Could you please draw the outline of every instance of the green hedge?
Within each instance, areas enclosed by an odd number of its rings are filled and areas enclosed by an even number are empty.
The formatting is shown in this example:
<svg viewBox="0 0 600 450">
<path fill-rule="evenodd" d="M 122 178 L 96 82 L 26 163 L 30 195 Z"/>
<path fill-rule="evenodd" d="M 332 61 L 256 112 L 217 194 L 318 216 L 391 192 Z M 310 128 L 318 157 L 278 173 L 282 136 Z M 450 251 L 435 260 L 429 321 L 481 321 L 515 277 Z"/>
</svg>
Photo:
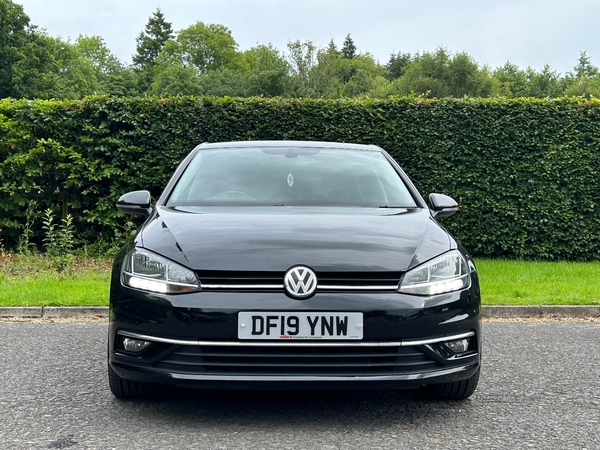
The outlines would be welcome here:
<svg viewBox="0 0 600 450">
<path fill-rule="evenodd" d="M 165 99 L 134 99 L 101 97 L 75 101 L 0 101 L 0 234 L 6 246 L 14 245 L 22 227 L 28 202 L 35 199 L 39 212 L 51 206 L 59 214 L 74 213 L 80 236 L 89 242 L 101 236 L 110 239 L 121 231 L 126 220 L 114 207 L 115 200 L 126 191 L 144 188 L 157 196 L 180 160 L 198 143 L 235 140 L 284 139 L 339 141 L 375 144 L 387 149 L 406 171 L 423 194 L 439 192 L 453 196 L 460 203 L 461 212 L 443 222 L 475 256 L 584 260 L 600 259 L 600 101 L 576 98 L 550 99 L 439 99 L 401 98 L 382 100 L 241 99 L 180 97 Z"/>
</svg>

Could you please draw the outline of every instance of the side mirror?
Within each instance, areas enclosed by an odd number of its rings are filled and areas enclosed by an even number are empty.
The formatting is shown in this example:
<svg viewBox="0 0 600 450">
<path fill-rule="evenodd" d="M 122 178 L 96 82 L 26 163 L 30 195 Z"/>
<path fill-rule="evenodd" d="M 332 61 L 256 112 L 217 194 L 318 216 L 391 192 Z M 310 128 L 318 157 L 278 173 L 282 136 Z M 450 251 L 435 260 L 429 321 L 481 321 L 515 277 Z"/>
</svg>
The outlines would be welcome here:
<svg viewBox="0 0 600 450">
<path fill-rule="evenodd" d="M 450 216 L 458 211 L 458 205 L 456 201 L 452 198 L 444 194 L 432 193 L 429 197 L 429 201 L 431 205 L 432 212 L 433 218 L 441 218 Z"/>
<path fill-rule="evenodd" d="M 152 210 L 151 206 L 151 193 L 145 190 L 140 190 L 127 193 L 121 196 L 116 203 L 117 208 L 125 214 L 130 214 L 141 215 L 145 217 L 149 216 Z"/>
</svg>

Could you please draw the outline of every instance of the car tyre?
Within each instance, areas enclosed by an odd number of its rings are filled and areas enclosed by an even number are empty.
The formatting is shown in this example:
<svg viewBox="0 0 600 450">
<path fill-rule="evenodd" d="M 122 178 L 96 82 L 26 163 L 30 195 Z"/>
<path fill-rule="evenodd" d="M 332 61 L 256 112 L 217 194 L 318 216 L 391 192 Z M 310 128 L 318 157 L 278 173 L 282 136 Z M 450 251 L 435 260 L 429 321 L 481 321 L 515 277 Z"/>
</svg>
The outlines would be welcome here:
<svg viewBox="0 0 600 450">
<path fill-rule="evenodd" d="M 157 385 L 153 383 L 142 382 L 126 380 L 120 377 L 108 363 L 108 376 L 110 389 L 114 396 L 121 399 L 137 399 L 150 398 L 155 396 L 157 392 Z"/>
<path fill-rule="evenodd" d="M 478 368 L 476 372 L 468 379 L 456 382 L 427 385 L 422 388 L 422 392 L 429 398 L 439 400 L 462 400 L 471 396 L 475 391 L 477 387 L 480 374 L 480 368 Z"/>
</svg>

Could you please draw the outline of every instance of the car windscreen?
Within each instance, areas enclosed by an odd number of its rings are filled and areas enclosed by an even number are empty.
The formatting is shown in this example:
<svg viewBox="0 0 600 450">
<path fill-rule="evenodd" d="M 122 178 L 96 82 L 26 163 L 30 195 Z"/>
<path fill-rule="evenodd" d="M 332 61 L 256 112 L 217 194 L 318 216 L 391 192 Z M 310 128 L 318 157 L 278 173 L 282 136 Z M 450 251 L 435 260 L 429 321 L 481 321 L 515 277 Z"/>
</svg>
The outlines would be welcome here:
<svg viewBox="0 0 600 450">
<path fill-rule="evenodd" d="M 186 168 L 170 195 L 167 206 L 195 205 L 248 205 L 311 206 L 315 205 L 389 207 L 415 207 L 416 203 L 397 172 L 381 152 L 347 149 L 309 148 L 296 147 L 254 148 L 232 148 L 200 150 Z"/>
</svg>

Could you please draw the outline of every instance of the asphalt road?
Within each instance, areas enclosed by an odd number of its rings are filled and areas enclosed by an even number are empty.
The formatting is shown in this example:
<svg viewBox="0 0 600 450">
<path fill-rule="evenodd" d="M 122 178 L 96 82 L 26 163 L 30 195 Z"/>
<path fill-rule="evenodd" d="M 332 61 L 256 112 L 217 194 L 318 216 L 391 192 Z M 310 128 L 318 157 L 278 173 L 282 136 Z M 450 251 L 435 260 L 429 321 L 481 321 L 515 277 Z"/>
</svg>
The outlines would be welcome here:
<svg viewBox="0 0 600 450">
<path fill-rule="evenodd" d="M 188 448 L 231 449 L 352 449 L 377 448 L 486 449 L 509 448 L 600 449 L 600 322 L 566 321 L 487 322 L 484 326 L 484 363 L 479 389 L 472 398 L 463 402 L 426 402 L 410 392 L 258 392 L 174 390 L 166 396 L 150 401 L 120 401 L 112 397 L 107 385 L 105 364 L 106 322 L 5 322 L 0 322 L 0 449 L 184 449 Z"/>
</svg>

